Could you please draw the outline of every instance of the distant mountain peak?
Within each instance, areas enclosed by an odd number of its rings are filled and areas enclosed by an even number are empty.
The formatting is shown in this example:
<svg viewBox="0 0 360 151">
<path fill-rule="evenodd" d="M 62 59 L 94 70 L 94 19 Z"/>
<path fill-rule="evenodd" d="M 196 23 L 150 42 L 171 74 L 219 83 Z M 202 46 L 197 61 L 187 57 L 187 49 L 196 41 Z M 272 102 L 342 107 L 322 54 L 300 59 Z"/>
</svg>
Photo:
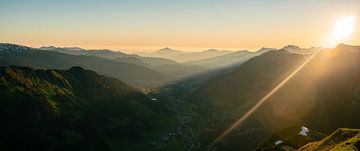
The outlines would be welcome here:
<svg viewBox="0 0 360 151">
<path fill-rule="evenodd" d="M 271 48 L 263 47 L 262 48 L 256 51 L 257 52 L 265 52 L 273 50 L 277 50 L 275 48 Z"/>
<path fill-rule="evenodd" d="M 276 48 L 275 50 L 271 50 L 264 53 L 262 54 L 265 55 L 276 55 L 274 56 L 283 55 L 287 55 L 292 54 L 290 52 L 284 49 L 279 49 L 277 50 Z"/>
<path fill-rule="evenodd" d="M 168 47 L 164 47 L 166 48 L 163 48 L 157 51 L 172 51 L 172 49 Z"/>
<path fill-rule="evenodd" d="M 0 43 L 0 52 L 12 53 L 16 53 L 26 51 L 30 51 L 32 48 L 25 46 L 15 44 L 7 43 Z"/>
<path fill-rule="evenodd" d="M 159 49 L 159 50 L 155 52 L 158 53 L 181 53 L 181 51 L 172 49 L 168 47 L 164 47 L 166 48 Z"/>
<path fill-rule="evenodd" d="M 110 53 L 110 54 L 113 53 L 120 53 L 118 52 L 107 49 L 91 49 L 89 50 L 85 50 L 90 54 L 95 54 Z"/>
<path fill-rule="evenodd" d="M 220 52 L 220 50 L 216 49 L 209 49 L 207 50 L 203 51 L 205 52 Z"/>
<path fill-rule="evenodd" d="M 301 49 L 299 46 L 295 45 L 288 45 L 286 46 L 281 49 L 286 49 L 284 50 L 289 49 Z"/>
<path fill-rule="evenodd" d="M 43 46 L 38 49 L 45 50 L 62 49 L 66 49 L 76 51 L 81 51 L 85 49 L 78 47 L 63 47 L 49 46 Z"/>
<path fill-rule="evenodd" d="M 233 52 L 235 53 L 250 53 L 250 51 L 248 50 L 239 50 L 237 51 Z"/>
<path fill-rule="evenodd" d="M 335 49 L 344 48 L 353 47 L 357 47 L 355 46 L 349 45 L 347 44 L 342 43 L 338 44 L 335 48 Z"/>
<path fill-rule="evenodd" d="M 85 70 L 83 67 L 79 66 L 74 66 L 69 69 L 70 70 Z"/>
<path fill-rule="evenodd" d="M 358 51 L 356 52 L 360 51 L 360 46 L 354 46 L 342 43 L 341 43 L 335 47 L 334 50 L 339 51 L 345 50 L 352 51 Z"/>
<path fill-rule="evenodd" d="M 42 46 L 39 48 L 45 50 L 48 49 L 56 49 L 58 47 L 52 46 Z"/>
<path fill-rule="evenodd" d="M 29 49 L 30 47 L 25 46 L 16 44 L 6 43 L 0 43 L 0 48 L 11 48 L 9 47 L 14 48 L 18 48 Z"/>
<path fill-rule="evenodd" d="M 85 49 L 78 47 L 65 47 L 47 46 L 43 46 L 39 48 L 40 50 L 53 51 L 66 54 L 75 55 L 93 55 L 105 58 L 109 58 L 114 59 L 114 58 L 123 57 L 127 55 L 127 54 L 124 53 L 119 51 L 116 51 L 108 49 Z"/>
<path fill-rule="evenodd" d="M 337 47 L 342 46 L 352 46 L 344 43 L 339 43 L 337 46 Z"/>
</svg>

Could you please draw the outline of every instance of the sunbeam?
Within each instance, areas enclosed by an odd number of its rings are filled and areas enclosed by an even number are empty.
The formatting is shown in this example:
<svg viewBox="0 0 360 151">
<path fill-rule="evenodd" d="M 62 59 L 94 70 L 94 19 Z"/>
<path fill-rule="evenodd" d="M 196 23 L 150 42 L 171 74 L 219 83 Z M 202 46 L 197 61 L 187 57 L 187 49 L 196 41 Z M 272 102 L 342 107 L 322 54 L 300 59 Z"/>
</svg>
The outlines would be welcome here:
<svg viewBox="0 0 360 151">
<path fill-rule="evenodd" d="M 321 51 L 316 51 L 318 52 L 313 53 L 309 58 L 298 67 L 290 74 L 276 86 L 268 93 L 262 98 L 249 110 L 242 116 L 233 124 L 216 138 L 210 145 L 210 149 L 211 148 L 218 142 L 225 137 L 230 133 L 242 123 L 259 108 L 262 104 L 276 92 L 283 86 L 295 75 L 305 66 Z"/>
</svg>

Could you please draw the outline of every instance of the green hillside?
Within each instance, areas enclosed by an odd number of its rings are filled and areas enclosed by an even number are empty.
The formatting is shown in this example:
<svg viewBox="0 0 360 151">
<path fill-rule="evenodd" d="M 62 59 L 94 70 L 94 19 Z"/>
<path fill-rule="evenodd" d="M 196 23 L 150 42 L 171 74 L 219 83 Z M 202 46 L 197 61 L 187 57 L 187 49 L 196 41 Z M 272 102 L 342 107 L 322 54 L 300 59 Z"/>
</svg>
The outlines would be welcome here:
<svg viewBox="0 0 360 151">
<path fill-rule="evenodd" d="M 36 70 L 31 68 L 10 66 L 12 67 L 0 67 L 0 119 L 2 124 L 0 126 L 0 150 L 72 150 L 108 150 L 131 149 L 142 147 L 146 147 L 154 139 L 159 137 L 160 133 L 170 120 L 169 116 L 164 108 L 140 92 L 129 86 L 115 79 L 99 75 L 93 71 L 85 70 L 80 67 L 74 67 L 68 70 Z"/>
<path fill-rule="evenodd" d="M 355 129 L 341 128 L 339 129 L 320 141 L 310 143 L 297 150 L 299 151 L 358 151 L 360 148 L 360 129 Z"/>
<path fill-rule="evenodd" d="M 317 131 L 306 128 L 306 127 L 295 126 L 293 127 L 285 128 L 280 130 L 276 132 L 270 137 L 260 144 L 256 149 L 256 151 L 270 151 L 275 150 L 282 151 L 291 150 L 295 150 L 301 147 L 310 142 L 318 141 L 324 138 L 326 136 Z"/>
</svg>

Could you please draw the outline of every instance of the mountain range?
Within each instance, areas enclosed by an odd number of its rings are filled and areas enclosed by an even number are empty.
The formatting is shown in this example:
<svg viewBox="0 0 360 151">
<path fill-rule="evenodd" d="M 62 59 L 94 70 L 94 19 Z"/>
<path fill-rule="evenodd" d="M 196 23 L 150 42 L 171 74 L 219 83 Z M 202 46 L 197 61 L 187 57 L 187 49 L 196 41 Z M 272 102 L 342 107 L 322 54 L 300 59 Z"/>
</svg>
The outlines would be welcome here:
<svg viewBox="0 0 360 151">
<path fill-rule="evenodd" d="M 164 150 L 304 150 L 359 150 L 359 122 L 356 115 L 360 115 L 360 47 L 341 44 L 334 49 L 316 48 L 302 48 L 292 45 L 286 46 L 280 49 L 263 48 L 255 52 L 245 51 L 228 52 L 220 51 L 222 55 L 216 55 L 206 58 L 205 52 L 185 53 L 195 56 L 199 54 L 197 60 L 185 61 L 174 61 L 167 58 L 147 57 L 108 50 L 88 50 L 76 47 L 68 48 L 48 47 L 34 48 L 12 44 L 0 44 L 0 121 L 0 150 Z M 279 86 L 282 85 L 256 109 L 248 118 L 222 139 L 212 146 L 210 144 L 225 130 L 252 108 L 260 99 Z M 155 53 L 162 54 L 175 54 L 180 56 L 183 52 L 165 48 Z M 149 88 L 149 91 L 142 91 L 142 88 Z M 215 52 L 219 54 L 219 50 L 210 50 Z"/>
<path fill-rule="evenodd" d="M 295 125 L 305 125 L 326 134 L 342 127 L 358 128 L 359 123 L 353 115 L 359 115 L 359 90 L 360 85 L 359 80 L 360 70 L 360 50 L 358 47 L 345 45 L 341 44 L 332 50 L 322 50 L 318 53 L 293 77 L 281 88 L 275 93 L 259 108 L 253 114 L 247 121 L 241 125 L 230 135 L 217 145 L 219 149 L 230 150 L 238 148 L 245 148 L 250 149 L 256 146 L 259 140 L 263 139 L 270 134 L 279 129 Z M 307 55 L 290 53 L 285 50 L 281 49 L 268 52 L 253 58 L 243 64 L 228 74 L 221 75 L 211 79 L 201 87 L 188 96 L 187 98 L 202 108 L 203 112 L 207 113 L 213 127 L 207 133 L 218 133 L 218 135 L 239 118 L 277 85 L 307 60 L 311 56 Z"/>
<path fill-rule="evenodd" d="M 211 58 L 228 54 L 232 52 L 232 51 L 223 50 L 211 49 L 199 52 L 183 52 L 179 50 L 175 50 L 167 47 L 156 51 L 157 52 L 151 53 L 136 53 L 142 56 L 156 57 L 165 58 L 178 61 L 179 62 L 187 62 L 201 60 Z"/>
<path fill-rule="evenodd" d="M 202 68 L 196 65 L 189 65 L 181 64 L 175 61 L 168 59 L 157 57 L 144 57 L 137 55 L 133 54 L 129 54 L 123 53 L 119 51 L 115 51 L 106 49 L 94 50 L 89 50 L 75 47 L 75 48 L 70 47 L 68 48 L 62 48 L 52 46 L 48 47 L 44 47 L 38 48 L 41 50 L 52 51 L 72 55 L 95 56 L 107 59 L 118 62 L 138 65 L 152 70 L 168 76 L 169 79 L 164 81 L 175 80 L 183 77 L 190 76 L 199 72 L 203 71 Z M 159 83 L 163 83 L 163 81 Z"/>
<path fill-rule="evenodd" d="M 87 69 L 93 70 L 99 73 L 118 78 L 123 81 L 129 83 L 133 85 L 151 85 L 160 83 L 165 81 L 170 78 L 156 71 L 134 64 L 119 62 L 95 56 L 77 55 L 72 55 L 51 51 L 45 51 L 29 47 L 11 44 L 0 44 L 0 65 L 3 66 L 15 65 L 22 66 L 27 66 L 35 68 L 50 69 L 67 69 L 73 66 L 80 66 Z"/>
<path fill-rule="evenodd" d="M 272 50 L 276 50 L 272 48 L 263 48 L 261 49 L 257 50 L 259 51 L 251 52 L 246 50 L 233 52 L 218 56 L 210 58 L 198 60 L 196 61 L 186 62 L 185 64 L 199 65 L 200 66 L 207 69 L 213 70 L 238 66 L 245 62 L 254 57 L 262 54 L 266 52 Z"/>
</svg>

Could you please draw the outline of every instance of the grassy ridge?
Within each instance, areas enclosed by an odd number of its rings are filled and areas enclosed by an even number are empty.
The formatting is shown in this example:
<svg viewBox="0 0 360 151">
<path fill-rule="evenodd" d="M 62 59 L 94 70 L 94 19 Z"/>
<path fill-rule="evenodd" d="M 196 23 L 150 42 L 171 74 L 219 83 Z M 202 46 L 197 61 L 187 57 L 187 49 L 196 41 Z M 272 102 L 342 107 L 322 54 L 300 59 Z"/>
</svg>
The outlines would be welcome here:
<svg viewBox="0 0 360 151">
<path fill-rule="evenodd" d="M 306 145 L 299 149 L 298 151 L 349 151 L 356 151 L 360 149 L 360 129 L 356 129 L 340 128 L 322 140 L 317 142 L 313 142 Z"/>
<path fill-rule="evenodd" d="M 86 70 L 80 67 L 74 67 L 68 70 L 36 70 L 31 68 L 10 66 L 12 67 L 0 67 L 0 120 L 2 123 L 0 126 L 0 143 L 0 150 L 105 150 L 116 150 L 149 145 L 149 142 L 158 137 L 158 134 L 166 125 L 170 119 L 169 115 L 163 114 L 166 110 L 146 96 L 135 89 L 115 79 L 99 75 L 92 71 Z M 121 145 L 114 146 L 114 142 Z"/>
</svg>

